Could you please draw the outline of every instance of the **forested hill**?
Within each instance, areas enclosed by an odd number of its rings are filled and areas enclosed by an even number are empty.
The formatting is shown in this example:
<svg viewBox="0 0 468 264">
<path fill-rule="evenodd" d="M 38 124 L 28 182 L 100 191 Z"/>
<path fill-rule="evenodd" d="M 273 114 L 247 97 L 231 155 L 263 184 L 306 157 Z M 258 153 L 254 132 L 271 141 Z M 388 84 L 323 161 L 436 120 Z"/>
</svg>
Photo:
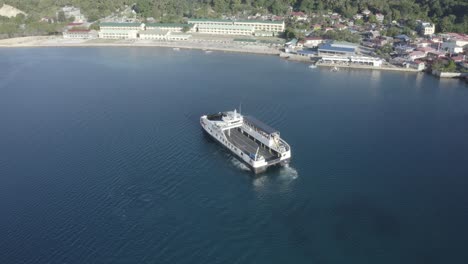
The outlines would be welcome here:
<svg viewBox="0 0 468 264">
<path fill-rule="evenodd" d="M 387 22 L 394 20 L 410 20 L 422 19 L 434 22 L 437 26 L 439 31 L 454 31 L 468 33 L 468 0 L 463 0 L 132 0 L 0 0 L 0 7 L 4 2 L 33 15 L 54 15 L 57 8 L 68 4 L 80 7 L 85 15 L 92 21 L 110 14 L 123 6 L 137 4 L 139 13 L 143 17 L 152 17 L 158 20 L 176 20 L 184 17 L 218 17 L 222 14 L 237 14 L 245 10 L 245 14 L 264 13 L 268 12 L 278 15 L 287 14 L 290 5 L 296 10 L 307 12 L 326 12 L 331 11 L 339 13 L 348 18 L 367 8 L 371 11 L 383 13 Z"/>
</svg>

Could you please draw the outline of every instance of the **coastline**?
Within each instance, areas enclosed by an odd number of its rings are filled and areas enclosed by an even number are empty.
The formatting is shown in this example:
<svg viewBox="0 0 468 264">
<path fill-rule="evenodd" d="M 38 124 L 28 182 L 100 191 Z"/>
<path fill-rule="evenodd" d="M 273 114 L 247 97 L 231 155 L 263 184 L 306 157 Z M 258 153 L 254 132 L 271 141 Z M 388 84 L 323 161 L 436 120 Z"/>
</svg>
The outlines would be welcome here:
<svg viewBox="0 0 468 264">
<path fill-rule="evenodd" d="M 51 36 L 32 36 L 28 37 L 0 39 L 0 49 L 17 48 L 37 48 L 54 47 L 58 48 L 75 47 L 146 47 L 150 48 L 152 47 L 173 48 L 212 51 L 217 51 L 238 53 L 264 55 L 273 55 L 289 61 L 304 63 L 312 63 L 311 58 L 292 54 L 284 53 L 276 46 L 260 43 L 255 43 L 235 42 L 232 38 L 214 37 L 205 36 L 205 40 L 201 37 L 183 41 L 166 41 L 144 40 L 127 40 L 89 39 L 88 40 L 70 39 L 64 39 L 63 37 Z M 347 69 L 373 70 L 417 73 L 422 71 L 410 68 L 390 67 L 375 67 L 367 65 L 351 64 L 352 65 L 338 64 L 331 64 L 317 63 L 316 67 L 334 67 Z"/>
<path fill-rule="evenodd" d="M 172 48 L 189 49 L 245 53 L 269 55 L 274 55 L 278 56 L 280 52 L 278 49 L 270 47 L 266 45 L 257 45 L 231 42 L 209 41 L 193 40 L 195 41 L 167 41 L 121 40 L 104 40 L 100 39 L 84 40 L 68 40 L 61 37 L 24 37 L 22 38 L 13 38 L 0 40 L 0 48 L 29 48 L 52 47 L 159 47 Z"/>
</svg>

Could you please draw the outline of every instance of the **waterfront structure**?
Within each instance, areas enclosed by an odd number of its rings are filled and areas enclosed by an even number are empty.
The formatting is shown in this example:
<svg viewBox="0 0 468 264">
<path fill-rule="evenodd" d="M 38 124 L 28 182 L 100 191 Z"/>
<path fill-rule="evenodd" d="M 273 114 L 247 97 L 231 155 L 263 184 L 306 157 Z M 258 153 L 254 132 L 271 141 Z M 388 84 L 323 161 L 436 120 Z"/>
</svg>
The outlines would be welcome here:
<svg viewBox="0 0 468 264">
<path fill-rule="evenodd" d="M 325 43 L 321 44 L 318 49 L 318 55 L 321 56 L 325 55 L 325 56 L 329 55 L 348 56 L 354 56 L 356 53 L 357 45 L 352 43 L 347 42 L 343 42 L 333 41 L 335 42 Z"/>
<path fill-rule="evenodd" d="M 144 30 L 146 24 L 140 23 L 124 23 L 108 22 L 104 22 L 100 24 L 99 38 L 110 39 L 137 39 L 139 30 Z"/>
<path fill-rule="evenodd" d="M 367 65 L 375 67 L 381 67 L 383 63 L 383 60 L 379 58 L 370 57 L 358 56 L 342 57 L 344 56 L 322 56 L 321 60 L 326 63 L 352 63 L 356 64 Z"/>
<path fill-rule="evenodd" d="M 200 123 L 204 131 L 229 150 L 241 161 L 248 165 L 254 173 L 259 173 L 263 172 L 269 167 L 277 164 L 282 165 L 287 165 L 291 158 L 291 151 L 290 147 L 284 140 L 280 138 L 280 133 L 276 130 L 250 116 L 243 116 L 235 110 L 216 114 L 204 115 L 200 118 Z"/>
<path fill-rule="evenodd" d="M 423 71 L 425 68 L 425 63 L 422 61 L 417 60 L 415 61 L 409 62 L 407 63 L 407 67 L 410 68 L 415 69 L 419 71 Z"/>
<path fill-rule="evenodd" d="M 152 30 L 143 30 L 138 32 L 139 38 L 143 40 L 169 40 L 167 41 L 174 40 L 188 40 L 191 36 L 190 34 L 186 34 L 179 32 L 173 32 L 166 30 L 154 29 L 150 29 Z"/>
<path fill-rule="evenodd" d="M 200 28 L 202 28 L 202 31 L 210 29 L 208 30 L 224 33 L 214 33 L 217 34 L 222 34 L 233 35 L 238 34 L 233 32 L 240 29 L 232 26 L 238 26 L 245 27 L 245 29 L 250 28 L 247 30 L 253 29 L 250 35 L 253 35 L 256 31 L 267 32 L 271 32 L 271 35 L 277 35 L 285 30 L 285 25 L 284 21 L 273 21 L 251 20 L 235 20 L 213 19 L 189 19 L 187 23 L 194 25 L 194 31 L 200 32 Z M 244 35 L 244 31 L 242 35 Z"/>
<path fill-rule="evenodd" d="M 192 24 L 172 23 L 149 23 L 147 24 L 146 25 L 146 30 L 155 30 L 153 29 L 166 30 L 172 32 L 183 32 L 184 30 L 184 28 L 188 28 L 188 32 L 190 32 L 192 30 L 193 26 Z"/>
<path fill-rule="evenodd" d="M 90 39 L 97 38 L 97 32 L 93 30 L 94 31 L 83 29 L 71 29 L 67 31 L 64 31 L 63 34 L 63 38 L 66 39 Z"/>
</svg>

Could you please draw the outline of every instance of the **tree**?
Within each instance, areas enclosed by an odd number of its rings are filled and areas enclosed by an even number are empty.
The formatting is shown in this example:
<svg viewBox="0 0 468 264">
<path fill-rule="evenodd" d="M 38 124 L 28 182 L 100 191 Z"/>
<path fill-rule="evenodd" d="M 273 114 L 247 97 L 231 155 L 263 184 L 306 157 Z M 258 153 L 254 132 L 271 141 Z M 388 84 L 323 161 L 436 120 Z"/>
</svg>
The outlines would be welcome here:
<svg viewBox="0 0 468 264">
<path fill-rule="evenodd" d="M 65 22 L 66 20 L 65 14 L 64 11 L 59 11 L 57 16 L 57 20 L 60 22 Z"/>
</svg>

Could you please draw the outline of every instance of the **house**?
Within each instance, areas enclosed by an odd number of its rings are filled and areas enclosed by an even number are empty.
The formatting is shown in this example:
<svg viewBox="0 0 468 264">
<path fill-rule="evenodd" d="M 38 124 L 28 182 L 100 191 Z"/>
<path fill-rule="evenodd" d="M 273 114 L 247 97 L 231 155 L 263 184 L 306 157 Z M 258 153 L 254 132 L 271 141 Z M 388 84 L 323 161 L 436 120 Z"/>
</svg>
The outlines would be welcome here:
<svg viewBox="0 0 468 264">
<path fill-rule="evenodd" d="M 431 51 L 427 53 L 427 58 L 431 60 L 434 60 L 445 57 L 445 52 L 439 51 L 433 50 L 435 51 Z"/>
<path fill-rule="evenodd" d="M 412 68 L 417 70 L 419 71 L 423 71 L 425 68 L 425 62 L 419 60 L 415 60 L 415 61 L 408 62 L 407 65 L 408 68 Z"/>
<path fill-rule="evenodd" d="M 324 42 L 324 39 L 321 37 L 308 37 L 306 38 L 305 39 L 304 46 L 311 48 L 316 47 L 320 46 L 318 45 Z"/>
<path fill-rule="evenodd" d="M 429 52 L 431 52 L 435 51 L 435 49 L 431 47 L 420 47 L 415 49 L 418 51 L 420 51 L 425 53 L 426 56 Z"/>
<path fill-rule="evenodd" d="M 376 13 L 375 17 L 376 19 L 379 23 L 383 23 L 384 19 L 384 15 L 380 13 Z"/>
<path fill-rule="evenodd" d="M 425 36 L 434 34 L 435 32 L 435 25 L 431 23 L 427 22 L 421 22 L 419 26 L 419 32 L 420 34 Z"/>
<path fill-rule="evenodd" d="M 468 36 L 459 36 L 461 37 L 454 38 L 442 43 L 441 48 L 451 53 L 463 53 L 464 49 L 464 46 L 468 45 Z"/>
<path fill-rule="evenodd" d="M 465 55 L 457 55 L 459 56 L 454 56 L 450 58 L 451 60 L 457 63 L 459 63 L 465 61 Z"/>
<path fill-rule="evenodd" d="M 399 45 L 395 47 L 395 51 L 399 54 L 406 54 L 411 52 L 414 51 L 414 47 L 409 46 L 405 45 Z"/>
<path fill-rule="evenodd" d="M 414 51 L 410 53 L 409 53 L 407 57 L 409 60 L 414 61 L 414 60 L 426 57 L 426 54 L 424 52 L 420 51 Z"/>
<path fill-rule="evenodd" d="M 320 24 L 315 24 L 311 26 L 311 29 L 314 31 L 320 30 L 322 27 L 322 25 Z"/>
<path fill-rule="evenodd" d="M 300 11 L 298 12 L 291 12 L 290 17 L 292 20 L 297 21 L 307 21 L 308 17 L 306 14 Z"/>
<path fill-rule="evenodd" d="M 406 42 L 406 43 L 410 42 L 411 39 L 406 35 L 402 34 L 400 35 L 398 35 L 394 37 L 395 40 L 401 42 Z"/>
<path fill-rule="evenodd" d="M 58 12 L 56 12 L 56 18 L 61 10 L 63 12 L 66 19 L 69 19 L 73 17 L 75 22 L 82 22 L 86 21 L 86 17 L 85 16 L 81 14 L 81 9 L 73 6 L 64 6 L 66 7 L 62 7 L 60 11 Z"/>
<path fill-rule="evenodd" d="M 345 29 L 348 27 L 346 25 L 340 24 L 336 24 L 334 27 L 338 30 L 340 31 Z"/>
<path fill-rule="evenodd" d="M 363 16 L 367 17 L 371 14 L 372 14 L 370 10 L 366 9 L 361 12 Z"/>
<path fill-rule="evenodd" d="M 355 14 L 353 17 L 354 20 L 361 20 L 363 17 L 363 15 L 361 14 Z"/>
</svg>

